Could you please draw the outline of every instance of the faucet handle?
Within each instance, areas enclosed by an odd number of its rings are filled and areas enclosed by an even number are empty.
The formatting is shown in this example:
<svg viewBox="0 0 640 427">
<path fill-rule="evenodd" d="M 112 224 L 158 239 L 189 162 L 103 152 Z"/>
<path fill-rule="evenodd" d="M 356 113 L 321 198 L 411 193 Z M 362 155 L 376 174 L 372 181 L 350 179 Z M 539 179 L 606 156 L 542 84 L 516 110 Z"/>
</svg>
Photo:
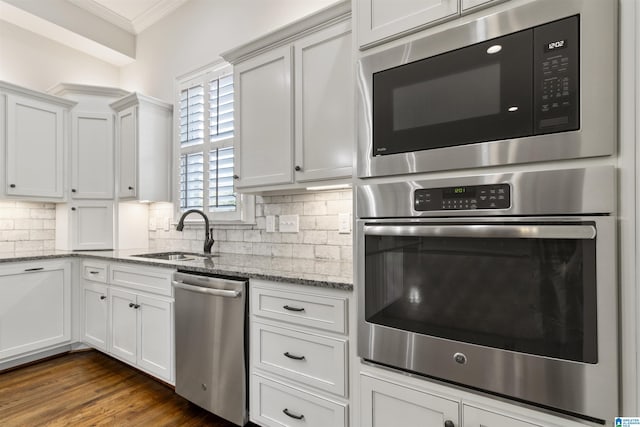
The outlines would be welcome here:
<svg viewBox="0 0 640 427">
<path fill-rule="evenodd" d="M 214 243 L 213 234 L 213 228 L 210 228 L 208 234 L 207 232 L 208 237 L 205 237 L 204 248 L 204 253 L 211 253 L 211 247 L 212 247 Z"/>
</svg>

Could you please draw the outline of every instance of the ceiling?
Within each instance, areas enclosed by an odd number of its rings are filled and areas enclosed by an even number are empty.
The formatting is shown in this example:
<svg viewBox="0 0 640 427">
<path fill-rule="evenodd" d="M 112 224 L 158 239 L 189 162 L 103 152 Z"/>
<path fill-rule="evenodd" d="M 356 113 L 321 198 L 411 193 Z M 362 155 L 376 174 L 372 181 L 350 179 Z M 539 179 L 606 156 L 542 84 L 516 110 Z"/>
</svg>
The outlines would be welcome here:
<svg viewBox="0 0 640 427">
<path fill-rule="evenodd" d="M 188 0 L 69 0 L 70 2 L 95 15 L 133 34 L 138 34 L 145 29 L 173 11 Z"/>
<path fill-rule="evenodd" d="M 135 60 L 136 42 L 137 35 L 175 10 L 189 0 L 0 0 L 0 22 L 5 21 L 98 58 L 117 66 L 124 66 Z"/>
</svg>

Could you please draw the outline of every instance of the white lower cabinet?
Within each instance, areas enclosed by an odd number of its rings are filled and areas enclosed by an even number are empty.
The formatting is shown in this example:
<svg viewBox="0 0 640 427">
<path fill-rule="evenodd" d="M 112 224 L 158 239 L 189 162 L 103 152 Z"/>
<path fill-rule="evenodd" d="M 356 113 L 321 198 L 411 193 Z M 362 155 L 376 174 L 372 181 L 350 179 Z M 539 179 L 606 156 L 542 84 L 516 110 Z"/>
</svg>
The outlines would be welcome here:
<svg viewBox="0 0 640 427">
<path fill-rule="evenodd" d="M 399 426 L 408 427 L 438 426 L 451 427 L 459 427 L 459 402 L 456 400 L 427 393 L 423 391 L 368 376 L 360 374 L 361 398 L 360 406 L 361 418 L 361 425 L 375 427 Z"/>
<path fill-rule="evenodd" d="M 333 289 L 308 288 L 304 286 L 251 279 L 251 301 L 250 420 L 264 427 L 279 426 L 325 426 L 339 427 L 348 425 L 348 344 L 346 323 L 348 298 L 345 292 Z"/>
<path fill-rule="evenodd" d="M 142 295 L 135 292 L 113 287 L 110 292 L 111 344 L 108 351 L 113 355 L 133 364 L 150 373 L 167 381 L 171 381 L 172 363 L 171 331 L 172 327 L 172 302 L 163 298 Z"/>
<path fill-rule="evenodd" d="M 252 399 L 250 399 L 252 417 L 253 421 L 263 426 L 269 426 L 342 427 L 347 425 L 347 407 L 345 403 L 336 402 L 282 382 L 257 374 L 253 374 L 251 380 Z"/>
<path fill-rule="evenodd" d="M 71 262 L 57 260 L 14 264 L 0 268 L 0 362 L 13 358 L 48 349 L 71 341 Z"/>
<path fill-rule="evenodd" d="M 549 424 L 536 423 L 526 421 L 510 416 L 468 405 L 463 405 L 464 427 L 538 427 L 549 426 Z"/>
<path fill-rule="evenodd" d="M 341 396 L 345 396 L 346 392 L 345 370 L 346 366 L 346 339 L 338 339 L 311 333 L 255 322 L 252 324 L 253 360 L 256 367 L 281 375 L 288 378 L 306 383 Z"/>
<path fill-rule="evenodd" d="M 174 383 L 173 301 L 170 282 L 171 270 L 118 264 L 104 265 L 91 261 L 84 261 L 81 269 L 84 280 L 83 288 L 84 318 L 83 341 L 94 348 L 104 351 L 144 371 L 169 383 Z M 139 288 L 147 288 L 151 282 L 158 294 L 140 291 Z M 124 271 L 127 275 L 125 280 L 112 280 Z M 123 283 L 131 286 L 124 288 Z M 104 284 L 95 282 L 104 280 Z"/>
<path fill-rule="evenodd" d="M 108 294 L 109 289 L 105 284 L 90 282 L 83 279 L 83 319 L 82 338 L 84 342 L 99 350 L 108 351 L 108 309 L 109 305 Z"/>
<path fill-rule="evenodd" d="M 407 427 L 583 427 L 588 425 L 573 420 L 540 412 L 530 408 L 497 400 L 470 392 L 421 379 L 369 366 L 363 365 L 359 377 L 359 421 L 361 426 L 374 427 L 400 426 Z"/>
</svg>

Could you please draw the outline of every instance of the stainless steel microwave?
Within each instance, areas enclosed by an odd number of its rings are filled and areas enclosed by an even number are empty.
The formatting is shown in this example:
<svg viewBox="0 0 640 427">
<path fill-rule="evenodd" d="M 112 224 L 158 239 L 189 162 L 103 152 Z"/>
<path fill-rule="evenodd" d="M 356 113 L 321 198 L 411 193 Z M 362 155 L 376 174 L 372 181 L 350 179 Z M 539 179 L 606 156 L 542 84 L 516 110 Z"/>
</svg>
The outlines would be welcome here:
<svg viewBox="0 0 640 427">
<path fill-rule="evenodd" d="M 616 148 L 617 58 L 617 9 L 614 1 L 568 0 L 518 1 L 485 11 L 483 16 L 467 17 L 441 31 L 432 29 L 428 35 L 361 58 L 358 71 L 359 104 L 358 119 L 358 176 L 367 177 L 601 156 L 613 154 Z"/>
</svg>

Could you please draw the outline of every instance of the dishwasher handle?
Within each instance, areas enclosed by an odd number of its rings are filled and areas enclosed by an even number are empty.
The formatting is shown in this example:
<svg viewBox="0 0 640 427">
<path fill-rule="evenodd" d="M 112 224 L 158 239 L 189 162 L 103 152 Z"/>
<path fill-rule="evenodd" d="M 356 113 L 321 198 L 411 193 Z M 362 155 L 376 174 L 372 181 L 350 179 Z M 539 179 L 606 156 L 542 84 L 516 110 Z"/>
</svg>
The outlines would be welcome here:
<svg viewBox="0 0 640 427">
<path fill-rule="evenodd" d="M 189 291 L 211 295 L 216 296 L 231 298 L 236 298 L 240 297 L 242 292 L 238 290 L 228 290 L 216 289 L 205 287 L 190 285 L 183 282 L 173 280 L 172 283 L 174 287 L 182 289 Z"/>
</svg>

